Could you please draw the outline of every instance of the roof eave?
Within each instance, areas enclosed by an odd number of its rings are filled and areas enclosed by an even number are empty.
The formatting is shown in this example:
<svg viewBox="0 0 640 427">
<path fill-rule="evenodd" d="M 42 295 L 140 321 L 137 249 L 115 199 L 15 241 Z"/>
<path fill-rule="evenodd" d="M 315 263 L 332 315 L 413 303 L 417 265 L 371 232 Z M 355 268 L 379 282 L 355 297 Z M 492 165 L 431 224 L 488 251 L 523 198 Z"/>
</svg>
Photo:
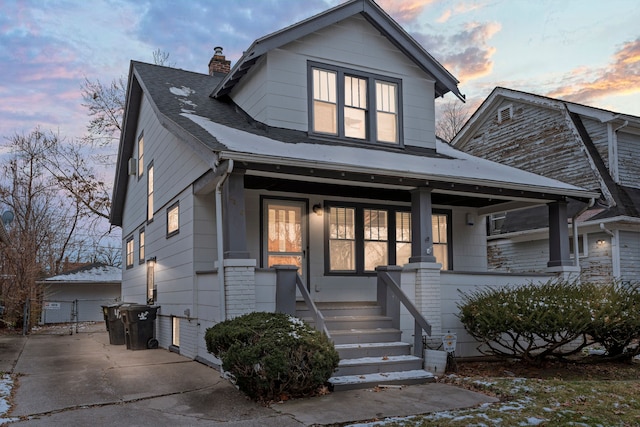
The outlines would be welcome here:
<svg viewBox="0 0 640 427">
<path fill-rule="evenodd" d="M 454 184 L 465 184 L 527 192 L 539 193 L 541 195 L 546 194 L 552 196 L 548 200 L 554 199 L 558 196 L 571 198 L 583 201 L 599 198 L 599 193 L 578 188 L 565 188 L 522 184 L 468 177 L 462 178 L 451 175 L 442 175 L 423 173 L 419 175 L 400 170 L 383 170 L 375 168 L 365 168 L 355 165 L 349 165 L 325 162 L 309 161 L 302 159 L 290 159 L 282 157 L 277 157 L 230 151 L 222 151 L 219 159 L 230 159 L 241 162 L 256 162 L 300 167 L 335 170 L 372 175 L 392 175 L 400 178 L 419 179 L 426 181 L 448 182 Z M 540 201 L 545 199 L 541 196 Z"/>
<path fill-rule="evenodd" d="M 256 40 L 234 66 L 226 77 L 215 88 L 211 96 L 217 98 L 229 93 L 235 85 L 261 56 L 273 49 L 277 48 L 311 33 L 360 13 L 377 29 L 383 34 L 401 51 L 415 62 L 421 69 L 434 77 L 436 81 L 436 88 L 435 95 L 440 98 L 450 91 L 464 102 L 465 98 L 456 85 L 460 82 L 452 75 L 384 11 L 380 7 L 370 0 L 352 0 L 293 25 Z"/>
</svg>

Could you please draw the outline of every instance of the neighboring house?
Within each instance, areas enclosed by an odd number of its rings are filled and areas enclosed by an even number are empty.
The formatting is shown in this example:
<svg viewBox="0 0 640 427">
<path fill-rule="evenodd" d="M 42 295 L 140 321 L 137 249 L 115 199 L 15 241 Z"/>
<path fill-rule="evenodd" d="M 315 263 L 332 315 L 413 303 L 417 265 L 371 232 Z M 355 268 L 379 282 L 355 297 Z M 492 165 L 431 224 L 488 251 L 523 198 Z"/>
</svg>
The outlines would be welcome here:
<svg viewBox="0 0 640 427">
<path fill-rule="evenodd" d="M 623 114 L 509 89 L 498 87 L 487 98 L 452 141 L 454 147 L 474 155 L 598 192 L 603 195 L 591 206 L 576 202 L 569 202 L 569 233 L 572 237 L 567 243 L 583 280 L 601 282 L 616 279 L 625 282 L 640 280 L 640 161 L 640 117 Z M 489 224 L 488 251 L 489 269 L 497 271 L 524 272 L 537 271 L 545 265 L 548 254 L 547 240 L 549 235 L 547 219 L 541 209 L 530 209 L 522 211 L 494 214 Z"/>
<path fill-rule="evenodd" d="M 36 282 L 42 289 L 43 307 L 41 317 L 41 323 L 45 324 L 52 323 L 60 323 L 82 321 L 104 321 L 102 306 L 114 304 L 120 301 L 122 271 L 120 267 L 107 266 L 99 263 L 94 263 Z"/>
<path fill-rule="evenodd" d="M 414 332 L 414 320 L 436 342 L 448 331 L 459 332 L 458 354 L 473 354 L 476 345 L 465 337 L 456 315 L 457 291 L 478 285 L 522 282 L 535 276 L 487 275 L 486 237 L 483 217 L 516 206 L 547 205 L 551 223 L 566 224 L 565 199 L 591 200 L 597 193 L 470 156 L 436 140 L 434 99 L 450 92 L 462 99 L 455 79 L 372 0 L 353 0 L 255 41 L 232 68 L 218 48 L 211 61 L 209 75 L 136 62 L 131 63 L 124 121 L 115 181 L 111 223 L 123 228 L 123 300 L 160 305 L 156 331 L 160 344 L 189 357 L 219 363 L 205 350 L 205 329 L 223 320 L 254 311 L 282 311 L 313 319 L 319 329 L 324 325 L 346 360 L 356 358 L 366 342 L 386 342 L 365 355 L 391 356 L 412 347 L 420 358 L 423 331 Z M 561 238 L 550 242 L 549 272 L 561 273 L 571 262 Z M 399 313 L 388 294 L 401 293 L 416 311 Z M 295 296 L 305 302 L 309 309 L 305 316 Z M 369 311 L 371 302 L 378 302 L 382 308 Z M 340 367 L 339 376 L 355 371 Z M 363 367 L 356 377 L 366 376 Z"/>
</svg>

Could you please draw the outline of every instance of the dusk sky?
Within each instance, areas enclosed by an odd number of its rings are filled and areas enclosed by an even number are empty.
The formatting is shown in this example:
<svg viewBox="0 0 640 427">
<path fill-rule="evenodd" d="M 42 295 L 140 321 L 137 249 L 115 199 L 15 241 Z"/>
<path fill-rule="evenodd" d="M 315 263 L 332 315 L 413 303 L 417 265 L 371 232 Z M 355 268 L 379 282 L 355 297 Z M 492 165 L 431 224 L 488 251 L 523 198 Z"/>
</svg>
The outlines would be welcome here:
<svg viewBox="0 0 640 427">
<path fill-rule="evenodd" d="M 37 127 L 56 131 L 66 138 L 83 137 L 88 120 L 87 110 L 83 107 L 80 88 L 85 78 L 107 84 L 128 74 L 130 59 L 152 63 L 155 49 L 170 53 L 169 63 L 178 68 L 205 73 L 215 45 L 224 47 L 224 53 L 234 64 L 253 40 L 341 3 L 336 0 L 192 0 L 187 1 L 95 0 L 90 1 L 70 0 L 0 0 L 0 136 L 3 140 L 16 134 L 27 133 Z M 636 0 L 488 0 L 484 1 L 404 0 L 378 0 L 380 5 L 457 78 L 472 110 L 498 85 L 558 98 L 640 117 L 640 8 Z M 455 99 L 450 93 L 444 100 Z"/>
</svg>

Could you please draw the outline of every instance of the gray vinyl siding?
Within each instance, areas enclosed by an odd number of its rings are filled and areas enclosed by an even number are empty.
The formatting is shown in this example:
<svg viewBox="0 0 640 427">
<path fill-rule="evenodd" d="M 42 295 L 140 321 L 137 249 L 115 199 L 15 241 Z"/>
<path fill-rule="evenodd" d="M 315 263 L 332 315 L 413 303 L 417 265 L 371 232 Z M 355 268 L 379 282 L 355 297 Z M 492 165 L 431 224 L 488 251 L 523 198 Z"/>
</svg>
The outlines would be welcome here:
<svg viewBox="0 0 640 427">
<path fill-rule="evenodd" d="M 619 231 L 620 247 L 620 270 L 621 280 L 639 283 L 640 281 L 640 230 L 636 231 Z"/>
<path fill-rule="evenodd" d="M 194 228 L 196 231 L 193 236 L 194 242 L 194 271 L 209 271 L 214 269 L 218 257 L 217 246 L 217 232 L 215 214 L 215 198 L 214 193 L 203 195 L 197 195 L 193 197 L 194 207 Z"/>
<path fill-rule="evenodd" d="M 403 121 L 404 144 L 435 148 L 435 138 L 434 81 L 406 57 L 363 18 L 353 17 L 295 41 L 281 48 L 270 51 L 237 86 L 232 93 L 233 100 L 256 120 L 276 127 L 308 131 L 307 60 L 335 65 L 386 76 L 402 79 Z"/>
<path fill-rule="evenodd" d="M 609 149 L 608 128 L 607 124 L 602 123 L 601 121 L 581 116 L 581 119 L 589 135 L 605 165 L 609 168 Z"/>
<path fill-rule="evenodd" d="M 640 162 L 637 160 L 640 159 L 640 135 L 632 134 L 619 131 L 617 135 L 618 159 L 620 183 L 623 185 L 640 188 Z"/>
<path fill-rule="evenodd" d="M 452 223 L 451 225 L 453 233 L 451 245 L 453 250 L 452 264 L 453 270 L 458 271 L 470 272 L 487 271 L 486 231 L 486 227 L 484 218 L 477 217 L 472 210 L 458 209 L 452 209 Z M 473 225 L 468 225 L 466 217 L 468 213 L 472 214 L 475 221 Z"/>
<path fill-rule="evenodd" d="M 133 268 L 123 270 L 123 300 L 129 302 L 146 303 L 146 264 L 138 264 L 139 254 L 139 236 L 138 231 L 141 227 L 145 227 L 145 258 L 157 257 L 155 279 L 158 290 L 158 304 L 168 303 L 169 297 L 180 304 L 192 304 L 192 297 L 179 292 L 193 289 L 193 273 L 194 269 L 193 254 L 194 240 L 193 235 L 194 203 L 190 184 L 209 169 L 194 151 L 188 148 L 172 134 L 162 127 L 147 99 L 143 96 L 137 130 L 137 135 L 144 131 L 144 157 L 145 167 L 144 174 L 139 180 L 137 176 L 129 176 L 123 221 L 123 251 L 127 251 L 124 244 L 129 236 L 133 235 L 135 259 Z M 166 238 L 166 208 L 180 200 L 180 232 L 169 239 Z M 147 168 L 152 161 L 154 169 L 154 214 L 152 222 L 147 223 Z M 181 306 L 175 308 L 182 314 Z M 163 313 L 170 314 L 164 308 Z"/>
<path fill-rule="evenodd" d="M 465 151 L 476 156 L 511 166 L 588 189 L 600 188 L 597 176 L 588 160 L 576 135 L 572 130 L 565 112 L 545 107 L 509 100 L 503 102 L 492 113 L 487 121 L 476 131 L 476 139 L 465 145 Z M 513 107 L 513 118 L 498 123 L 497 114 L 498 110 L 510 105 Z"/>
</svg>

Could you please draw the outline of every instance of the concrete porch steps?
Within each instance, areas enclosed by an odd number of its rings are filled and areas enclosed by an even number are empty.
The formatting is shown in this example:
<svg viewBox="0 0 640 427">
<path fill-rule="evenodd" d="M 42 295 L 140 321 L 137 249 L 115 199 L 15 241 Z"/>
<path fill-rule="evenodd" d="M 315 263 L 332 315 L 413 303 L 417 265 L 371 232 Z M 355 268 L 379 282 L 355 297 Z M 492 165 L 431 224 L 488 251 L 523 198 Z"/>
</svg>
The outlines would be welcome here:
<svg viewBox="0 0 640 427">
<path fill-rule="evenodd" d="M 375 387 L 381 385 L 393 385 L 416 384 L 435 381 L 435 377 L 423 369 L 424 359 L 411 355 L 411 345 L 401 341 L 401 330 L 392 327 L 392 319 L 382 315 L 382 309 L 374 302 L 342 302 L 328 303 L 315 303 L 323 316 L 331 337 L 340 356 L 340 364 L 329 381 L 335 390 L 344 390 Z M 301 303 L 297 308 L 296 315 L 309 323 L 313 324 L 311 312 Z"/>
</svg>

